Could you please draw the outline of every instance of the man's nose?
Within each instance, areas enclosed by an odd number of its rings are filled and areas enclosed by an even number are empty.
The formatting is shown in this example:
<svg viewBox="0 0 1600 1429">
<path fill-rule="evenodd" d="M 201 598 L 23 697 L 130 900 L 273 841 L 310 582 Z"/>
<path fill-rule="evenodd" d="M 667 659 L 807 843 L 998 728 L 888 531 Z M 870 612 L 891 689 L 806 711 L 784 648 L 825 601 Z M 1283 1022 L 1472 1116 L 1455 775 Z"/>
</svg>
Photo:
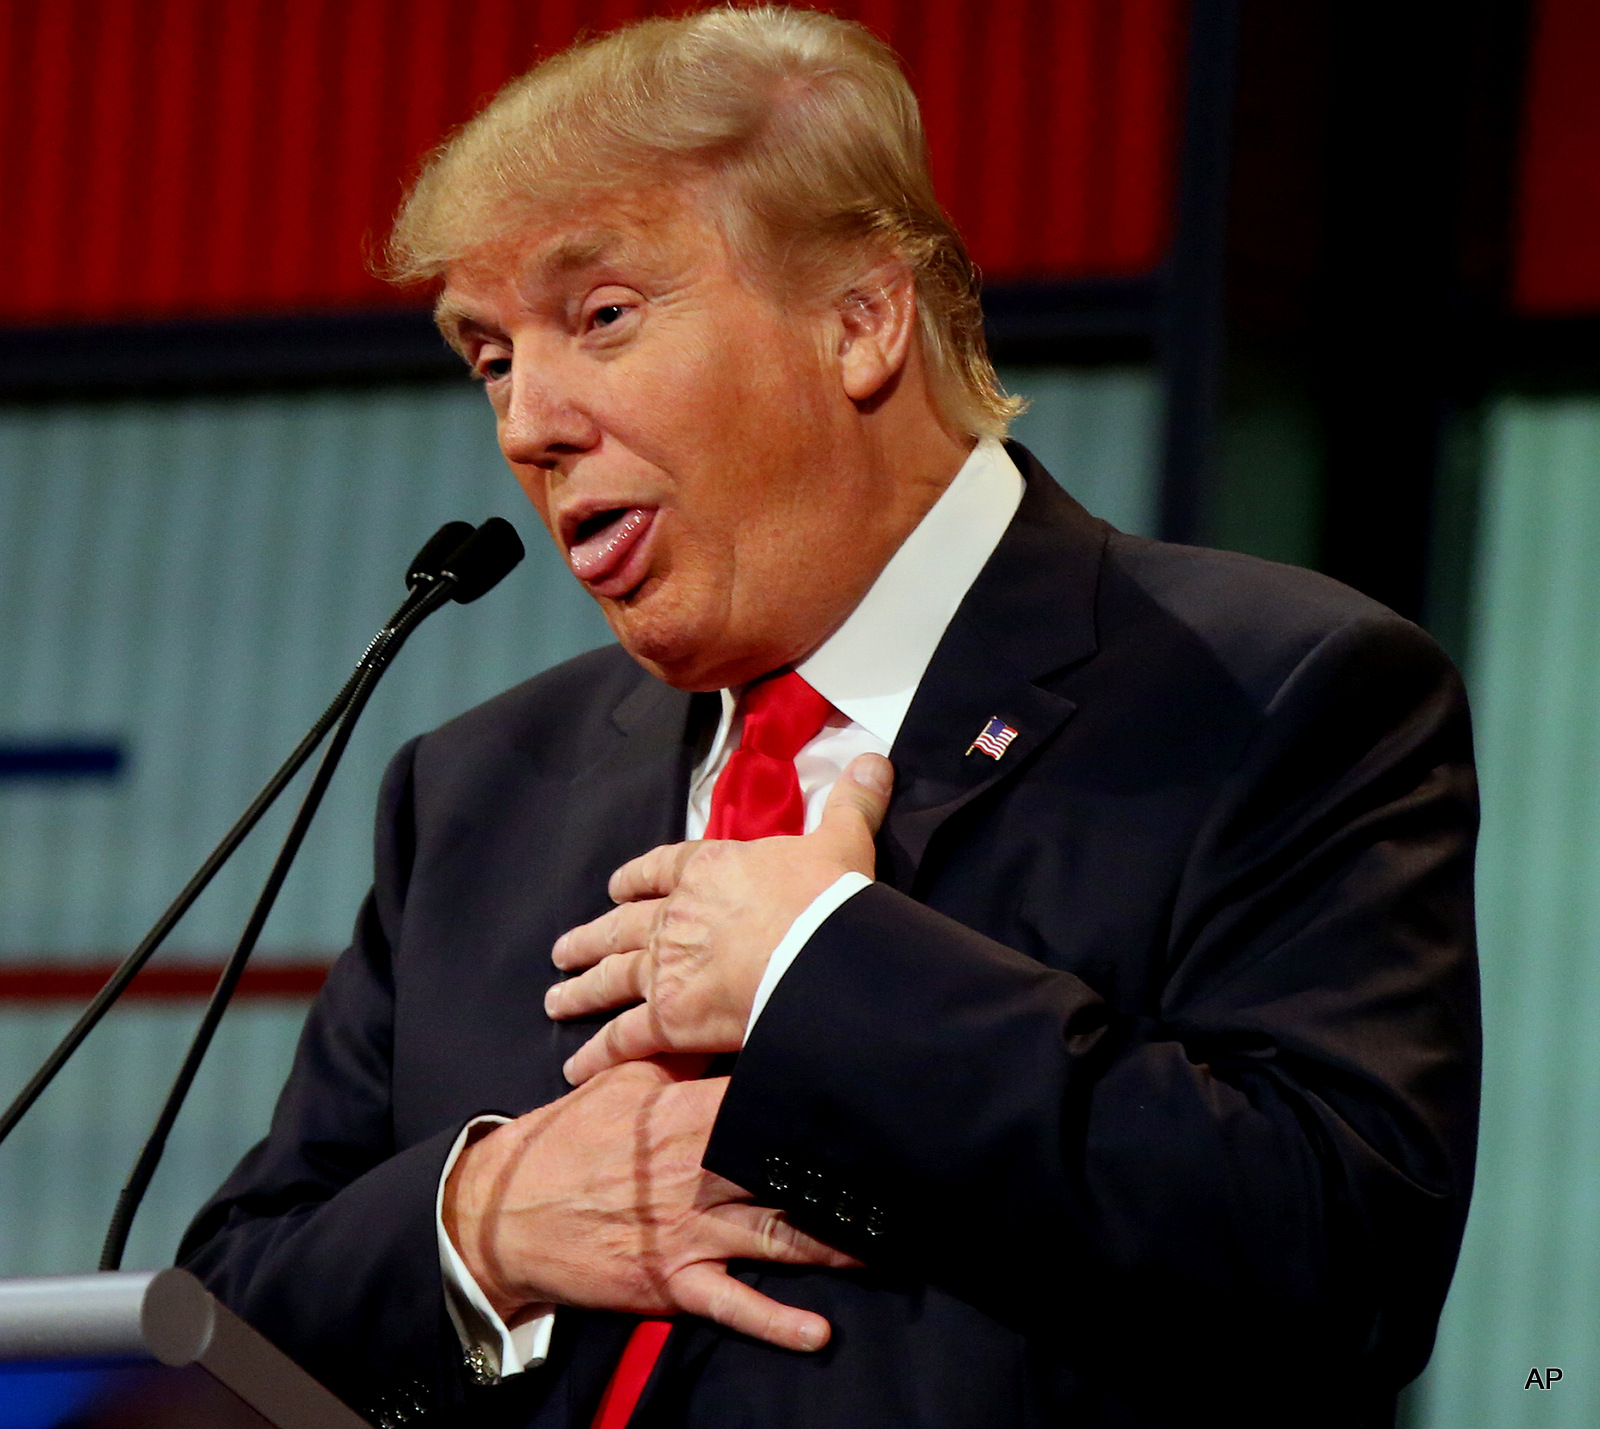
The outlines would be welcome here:
<svg viewBox="0 0 1600 1429">
<path fill-rule="evenodd" d="M 514 463 L 550 465 L 565 456 L 589 450 L 599 442 L 599 427 L 582 402 L 581 395 L 553 369 L 519 357 L 513 359 L 511 389 L 504 415 L 499 425 L 499 442 L 506 459 Z"/>
</svg>

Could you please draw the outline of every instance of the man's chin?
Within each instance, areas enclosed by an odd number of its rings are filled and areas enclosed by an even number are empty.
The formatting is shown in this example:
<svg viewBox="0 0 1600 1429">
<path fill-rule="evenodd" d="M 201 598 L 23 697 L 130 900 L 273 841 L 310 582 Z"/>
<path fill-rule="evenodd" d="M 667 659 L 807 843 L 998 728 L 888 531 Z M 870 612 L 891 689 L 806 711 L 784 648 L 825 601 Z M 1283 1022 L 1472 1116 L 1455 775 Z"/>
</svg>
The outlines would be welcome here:
<svg viewBox="0 0 1600 1429">
<path fill-rule="evenodd" d="M 666 684 L 685 692 L 694 693 L 718 690 L 730 682 L 714 673 L 718 667 L 693 656 L 662 659 L 651 657 L 623 641 L 624 647 L 636 662 Z"/>
<path fill-rule="evenodd" d="M 626 600 L 601 602 L 608 624 L 622 646 L 634 660 L 663 682 L 686 692 L 711 691 L 746 683 L 797 658 L 797 651 L 784 644 L 784 631 L 736 627 L 719 592 L 688 591 L 668 580 L 653 578 Z"/>
<path fill-rule="evenodd" d="M 716 689 L 722 687 L 710 676 L 717 664 L 715 642 L 707 640 L 703 634 L 679 621 L 661 619 L 658 612 L 649 612 L 637 607 L 607 601 L 604 613 L 618 641 L 632 658 L 656 677 L 677 688 L 690 691 Z"/>
<path fill-rule="evenodd" d="M 712 691 L 751 680 L 782 663 L 781 659 L 768 661 L 760 654 L 729 646 L 726 641 L 697 632 L 613 618 L 608 610 L 609 622 L 621 645 L 637 663 L 668 685 L 690 693 Z"/>
</svg>

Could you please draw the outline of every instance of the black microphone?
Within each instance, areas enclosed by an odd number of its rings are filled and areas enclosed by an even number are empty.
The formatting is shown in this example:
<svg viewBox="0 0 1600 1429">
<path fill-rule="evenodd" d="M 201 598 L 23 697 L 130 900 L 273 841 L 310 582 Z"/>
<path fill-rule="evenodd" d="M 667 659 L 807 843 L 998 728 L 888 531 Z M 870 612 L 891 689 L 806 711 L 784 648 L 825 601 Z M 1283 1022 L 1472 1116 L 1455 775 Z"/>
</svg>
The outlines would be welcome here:
<svg viewBox="0 0 1600 1429">
<path fill-rule="evenodd" d="M 457 574 L 444 579 L 443 567 L 453 561 L 481 579 L 480 567 L 495 552 L 503 567 L 479 595 L 513 567 L 521 556 L 521 545 L 509 523 L 493 517 L 483 525 L 495 528 L 483 546 L 472 546 L 477 534 L 468 522 L 452 521 L 441 527 L 420 550 L 406 573 L 411 593 L 368 646 L 354 672 L 291 755 L 267 783 L 144 938 L 107 981 L 71 1029 L 0 1116 L 0 1142 L 4 1141 L 174 928 L 351 705 L 371 674 L 375 662 L 380 670 L 394 654 L 412 627 L 445 600 L 461 581 Z M 517 555 L 505 562 L 511 548 L 500 528 L 510 531 Z M 432 602 L 421 615 L 416 614 L 432 596 Z M 463 552 L 473 564 L 456 558 Z"/>
<path fill-rule="evenodd" d="M 443 561 L 441 577 L 452 580 L 451 598 L 462 604 L 473 602 L 491 589 L 524 558 L 525 549 L 514 527 L 503 518 L 490 517 Z"/>
<path fill-rule="evenodd" d="M 421 570 L 410 598 L 361 659 L 348 705 L 317 769 L 239 941 L 223 971 L 152 1130 L 119 1197 L 104 1243 L 99 1270 L 119 1270 L 132 1222 L 160 1162 L 170 1132 L 328 786 L 353 730 L 378 680 L 416 626 L 448 599 L 468 604 L 494 587 L 524 557 L 524 548 L 514 528 L 502 518 L 491 517 L 463 540 L 441 561 L 436 576 Z M 413 564 L 414 571 L 435 543 L 444 544 L 445 530 L 441 529 Z"/>
<path fill-rule="evenodd" d="M 405 582 L 410 593 L 406 600 L 390 619 L 386 628 L 391 628 L 405 618 L 426 595 L 428 590 L 438 579 L 448 558 L 475 532 L 471 523 L 460 520 L 447 522 L 436 531 L 418 552 L 406 571 Z"/>
<path fill-rule="evenodd" d="M 438 578 L 448 559 L 474 532 L 475 528 L 468 522 L 456 520 L 444 523 L 418 552 L 406 572 L 405 582 L 409 590 L 415 592 L 419 586 L 429 585 Z"/>
</svg>

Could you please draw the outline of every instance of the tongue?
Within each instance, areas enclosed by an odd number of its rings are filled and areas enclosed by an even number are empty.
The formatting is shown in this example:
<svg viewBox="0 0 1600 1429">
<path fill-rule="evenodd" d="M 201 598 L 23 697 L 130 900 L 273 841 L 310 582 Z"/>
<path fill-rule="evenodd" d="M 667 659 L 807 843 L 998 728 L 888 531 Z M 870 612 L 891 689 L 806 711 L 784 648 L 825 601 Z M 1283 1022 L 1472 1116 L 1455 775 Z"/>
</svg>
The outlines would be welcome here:
<svg viewBox="0 0 1600 1429">
<path fill-rule="evenodd" d="M 648 527 L 653 513 L 643 508 L 634 508 L 624 512 L 609 524 L 571 548 L 568 556 L 570 567 L 579 579 L 589 582 L 602 581 L 621 566 L 633 544 Z"/>
</svg>

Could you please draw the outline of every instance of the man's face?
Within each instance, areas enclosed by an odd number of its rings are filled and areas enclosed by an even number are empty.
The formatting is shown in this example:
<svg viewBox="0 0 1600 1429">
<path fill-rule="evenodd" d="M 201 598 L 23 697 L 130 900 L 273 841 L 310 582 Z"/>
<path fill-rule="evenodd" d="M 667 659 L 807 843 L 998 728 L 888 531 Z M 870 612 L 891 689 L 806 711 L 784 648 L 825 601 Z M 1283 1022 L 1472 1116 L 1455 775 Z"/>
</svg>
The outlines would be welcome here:
<svg viewBox="0 0 1600 1429">
<path fill-rule="evenodd" d="M 786 305 L 739 265 L 716 228 L 696 213 L 694 188 L 610 195 L 565 213 L 534 218 L 511 241 L 481 250 L 448 271 L 441 318 L 488 389 L 504 455 L 574 573 L 601 605 L 618 640 L 642 663 L 678 687 L 707 689 L 743 680 L 804 656 L 837 626 L 869 585 L 882 559 L 858 554 L 876 504 L 852 404 L 839 383 L 837 315 L 818 305 Z"/>
</svg>

